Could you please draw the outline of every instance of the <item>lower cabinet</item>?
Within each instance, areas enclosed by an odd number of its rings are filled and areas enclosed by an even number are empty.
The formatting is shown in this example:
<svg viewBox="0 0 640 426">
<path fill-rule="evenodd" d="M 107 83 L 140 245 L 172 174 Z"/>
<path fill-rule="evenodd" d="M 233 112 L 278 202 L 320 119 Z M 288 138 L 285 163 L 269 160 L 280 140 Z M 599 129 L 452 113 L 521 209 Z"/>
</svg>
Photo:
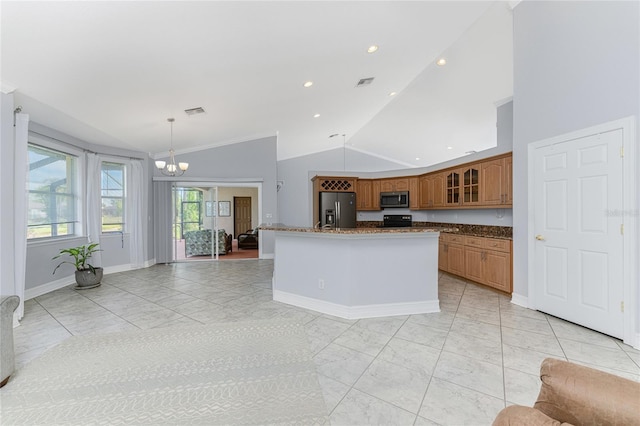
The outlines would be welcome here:
<svg viewBox="0 0 640 426">
<path fill-rule="evenodd" d="M 476 237 L 442 233 L 440 238 L 439 257 L 439 269 L 494 288 L 504 292 L 512 293 L 512 269 L 511 240 L 482 237 Z"/>
</svg>

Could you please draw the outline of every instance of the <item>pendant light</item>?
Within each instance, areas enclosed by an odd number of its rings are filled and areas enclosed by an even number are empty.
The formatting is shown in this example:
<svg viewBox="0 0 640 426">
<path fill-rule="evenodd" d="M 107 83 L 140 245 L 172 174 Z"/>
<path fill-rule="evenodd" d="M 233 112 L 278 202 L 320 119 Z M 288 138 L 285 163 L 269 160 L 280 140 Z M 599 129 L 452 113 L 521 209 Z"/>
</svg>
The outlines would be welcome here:
<svg viewBox="0 0 640 426">
<path fill-rule="evenodd" d="M 189 166 L 188 162 L 180 162 L 176 164 L 174 151 L 173 146 L 173 124 L 175 120 L 174 118 L 168 118 L 167 120 L 171 126 L 171 147 L 169 151 L 169 162 L 167 163 L 166 161 L 160 160 L 155 161 L 155 165 L 162 174 L 168 176 L 182 176 Z"/>
</svg>

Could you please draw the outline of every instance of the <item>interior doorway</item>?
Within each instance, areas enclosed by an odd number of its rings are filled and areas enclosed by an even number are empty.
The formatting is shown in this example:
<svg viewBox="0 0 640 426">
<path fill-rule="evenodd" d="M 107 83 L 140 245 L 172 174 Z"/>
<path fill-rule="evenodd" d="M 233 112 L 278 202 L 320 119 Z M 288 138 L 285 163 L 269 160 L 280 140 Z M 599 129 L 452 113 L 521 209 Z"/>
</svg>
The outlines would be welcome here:
<svg viewBox="0 0 640 426">
<path fill-rule="evenodd" d="M 251 205 L 251 197 L 239 196 L 234 196 L 234 235 L 239 235 L 246 232 L 248 230 L 253 228 L 252 222 Z"/>
<path fill-rule="evenodd" d="M 172 231 L 173 261 L 234 260 L 260 257 L 260 252 L 257 247 L 253 249 L 245 245 L 240 251 L 236 237 L 259 225 L 261 194 L 261 184 L 197 182 L 177 182 L 173 187 L 173 220 Z"/>
</svg>

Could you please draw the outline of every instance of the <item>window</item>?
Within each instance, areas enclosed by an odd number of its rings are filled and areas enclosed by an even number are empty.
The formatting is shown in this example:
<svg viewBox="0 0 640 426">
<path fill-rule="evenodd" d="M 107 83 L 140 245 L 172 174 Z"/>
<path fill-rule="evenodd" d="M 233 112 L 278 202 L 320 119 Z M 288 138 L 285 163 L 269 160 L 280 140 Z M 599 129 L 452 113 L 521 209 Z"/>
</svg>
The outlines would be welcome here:
<svg viewBox="0 0 640 426">
<path fill-rule="evenodd" d="M 27 235 L 28 239 L 33 239 L 62 236 L 70 236 L 75 234 L 75 228 L 77 209 L 77 157 L 69 154 L 35 145 L 29 143 L 28 148 L 29 173 L 28 178 L 28 221 Z"/>
<path fill-rule="evenodd" d="M 102 162 L 101 169 L 102 224 L 102 233 L 115 232 L 124 232 L 125 220 L 125 165 L 116 163 Z"/>
</svg>

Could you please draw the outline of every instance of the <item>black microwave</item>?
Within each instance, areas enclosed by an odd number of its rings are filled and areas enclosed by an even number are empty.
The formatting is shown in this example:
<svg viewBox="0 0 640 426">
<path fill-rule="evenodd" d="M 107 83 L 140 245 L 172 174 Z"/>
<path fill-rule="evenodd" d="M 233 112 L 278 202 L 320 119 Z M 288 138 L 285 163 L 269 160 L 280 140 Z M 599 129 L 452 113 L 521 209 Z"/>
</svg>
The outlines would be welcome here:
<svg viewBox="0 0 640 426">
<path fill-rule="evenodd" d="M 397 192 L 380 192 L 380 208 L 409 208 L 409 191 L 399 191 Z"/>
</svg>

